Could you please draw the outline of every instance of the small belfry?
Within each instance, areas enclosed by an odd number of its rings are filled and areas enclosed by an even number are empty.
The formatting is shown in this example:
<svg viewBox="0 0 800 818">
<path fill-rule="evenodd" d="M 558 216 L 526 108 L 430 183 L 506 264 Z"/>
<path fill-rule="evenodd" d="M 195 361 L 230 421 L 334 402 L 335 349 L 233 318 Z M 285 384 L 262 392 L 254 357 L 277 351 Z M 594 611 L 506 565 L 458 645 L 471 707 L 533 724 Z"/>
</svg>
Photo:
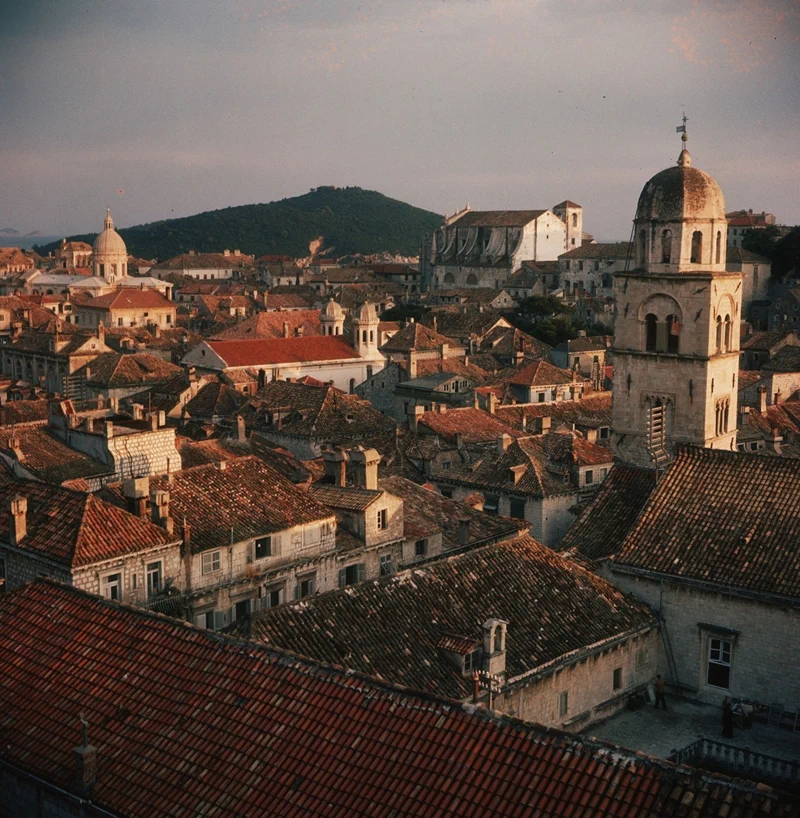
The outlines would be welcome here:
<svg viewBox="0 0 800 818">
<path fill-rule="evenodd" d="M 633 465 L 659 467 L 669 462 L 676 443 L 691 443 L 710 448 L 735 449 L 742 275 L 725 271 L 727 228 L 723 193 L 712 177 L 691 165 L 685 116 L 681 131 L 682 148 L 676 165 L 660 172 L 647 182 L 640 196 L 634 221 L 632 257 L 625 271 L 614 276 L 617 315 L 613 354 L 612 445 L 617 459 Z"/>
</svg>

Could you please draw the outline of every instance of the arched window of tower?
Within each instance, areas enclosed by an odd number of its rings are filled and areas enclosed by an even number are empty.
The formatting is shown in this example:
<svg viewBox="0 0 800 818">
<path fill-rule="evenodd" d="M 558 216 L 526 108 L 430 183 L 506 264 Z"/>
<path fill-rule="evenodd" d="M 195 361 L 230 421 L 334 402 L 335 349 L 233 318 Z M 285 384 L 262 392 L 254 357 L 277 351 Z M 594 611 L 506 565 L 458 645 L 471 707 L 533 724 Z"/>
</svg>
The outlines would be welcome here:
<svg viewBox="0 0 800 818">
<path fill-rule="evenodd" d="M 671 251 L 672 233 L 669 229 L 663 231 L 661 240 L 662 242 L 662 263 L 669 264 L 671 259 Z"/>
<path fill-rule="evenodd" d="M 572 216 L 572 225 L 575 229 L 576 228 L 578 223 L 578 218 L 577 214 L 573 213 Z"/>
<path fill-rule="evenodd" d="M 715 259 L 718 264 L 721 262 L 721 231 L 717 231 L 716 238 Z"/>
<path fill-rule="evenodd" d="M 650 313 L 645 316 L 645 351 L 656 351 L 657 347 L 657 315 Z"/>
<path fill-rule="evenodd" d="M 674 315 L 669 315 L 667 318 L 667 352 L 676 354 L 679 352 L 680 330 L 680 326 L 679 319 Z"/>
<path fill-rule="evenodd" d="M 691 255 L 690 262 L 699 264 L 702 263 L 703 240 L 703 236 L 702 232 L 698 230 L 693 233 L 692 238 Z"/>
<path fill-rule="evenodd" d="M 639 234 L 639 260 L 642 264 L 646 263 L 646 230 L 641 230 Z"/>
<path fill-rule="evenodd" d="M 722 319 L 720 315 L 718 315 L 716 321 L 716 350 L 718 353 L 722 351 Z"/>
<path fill-rule="evenodd" d="M 732 327 L 730 315 L 726 315 L 724 321 L 724 351 L 730 351 L 731 345 L 731 331 Z"/>
<path fill-rule="evenodd" d="M 467 277 L 466 282 L 468 286 L 478 286 L 478 279 L 476 275 L 471 272 Z"/>
</svg>

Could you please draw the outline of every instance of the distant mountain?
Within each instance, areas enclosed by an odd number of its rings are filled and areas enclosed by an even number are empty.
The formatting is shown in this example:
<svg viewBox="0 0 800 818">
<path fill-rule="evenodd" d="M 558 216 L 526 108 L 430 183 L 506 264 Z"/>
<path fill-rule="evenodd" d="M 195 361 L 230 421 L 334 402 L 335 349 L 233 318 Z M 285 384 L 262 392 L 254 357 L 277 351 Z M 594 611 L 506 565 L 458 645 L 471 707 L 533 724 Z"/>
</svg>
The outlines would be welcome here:
<svg viewBox="0 0 800 818">
<path fill-rule="evenodd" d="M 358 187 L 338 187 L 326 186 L 313 189 L 307 194 L 274 202 L 233 207 L 201 213 L 193 216 L 166 220 L 118 230 L 131 254 L 143 258 L 165 259 L 190 250 L 209 252 L 237 249 L 256 256 L 267 254 L 283 254 L 300 257 L 322 252 L 333 258 L 349 255 L 388 253 L 410 256 L 417 255 L 421 238 L 441 226 L 442 216 Z M 96 233 L 70 237 L 91 243 Z M 42 255 L 56 248 L 57 242 L 37 249 Z"/>
<path fill-rule="evenodd" d="M 0 229 L 0 236 L 5 237 L 15 237 L 21 235 L 19 231 L 11 228 Z"/>
</svg>

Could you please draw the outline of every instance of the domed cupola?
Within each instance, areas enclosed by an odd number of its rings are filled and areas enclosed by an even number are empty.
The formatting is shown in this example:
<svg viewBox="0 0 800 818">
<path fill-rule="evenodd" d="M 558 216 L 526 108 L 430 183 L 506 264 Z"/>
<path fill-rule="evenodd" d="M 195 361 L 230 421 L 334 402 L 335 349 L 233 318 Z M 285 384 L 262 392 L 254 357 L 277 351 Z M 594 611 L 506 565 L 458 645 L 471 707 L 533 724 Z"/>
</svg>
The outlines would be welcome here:
<svg viewBox="0 0 800 818">
<path fill-rule="evenodd" d="M 341 335 L 343 331 L 344 319 L 344 313 L 340 305 L 331 297 L 320 314 L 320 318 L 321 330 L 323 335 Z"/>
<path fill-rule="evenodd" d="M 97 236 L 93 244 L 93 263 L 94 275 L 105 278 L 110 282 L 127 275 L 127 263 L 128 255 L 125 243 L 114 227 L 114 223 L 110 213 L 110 209 L 107 208 L 103 231 Z"/>
<path fill-rule="evenodd" d="M 684 143 L 677 164 L 658 173 L 647 182 L 640 195 L 635 220 L 635 266 L 648 272 L 675 272 L 724 271 L 726 260 L 727 225 L 724 198 L 720 187 L 711 176 L 692 166 L 691 157 L 686 146 L 688 135 L 684 132 L 682 138 Z"/>
</svg>

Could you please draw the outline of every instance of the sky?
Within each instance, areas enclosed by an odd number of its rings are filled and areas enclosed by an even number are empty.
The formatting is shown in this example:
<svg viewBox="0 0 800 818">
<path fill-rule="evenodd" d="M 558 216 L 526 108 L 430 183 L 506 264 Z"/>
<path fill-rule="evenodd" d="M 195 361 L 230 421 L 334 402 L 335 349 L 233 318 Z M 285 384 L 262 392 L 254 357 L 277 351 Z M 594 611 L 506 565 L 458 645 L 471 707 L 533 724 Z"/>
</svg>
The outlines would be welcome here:
<svg viewBox="0 0 800 818">
<path fill-rule="evenodd" d="M 0 0 L 0 226 L 58 236 L 100 230 L 106 204 L 121 227 L 229 206 L 277 200 L 323 185 L 358 185 L 439 213 L 453 213 L 468 201 L 474 209 L 543 209 L 568 198 L 584 206 L 584 228 L 603 241 L 627 239 L 640 189 L 653 174 L 675 162 L 681 146 L 675 129 L 686 111 L 693 163 L 720 182 L 728 207 L 772 211 L 781 223 L 800 224 L 800 1 L 785 0 L 335 0 Z"/>
</svg>

